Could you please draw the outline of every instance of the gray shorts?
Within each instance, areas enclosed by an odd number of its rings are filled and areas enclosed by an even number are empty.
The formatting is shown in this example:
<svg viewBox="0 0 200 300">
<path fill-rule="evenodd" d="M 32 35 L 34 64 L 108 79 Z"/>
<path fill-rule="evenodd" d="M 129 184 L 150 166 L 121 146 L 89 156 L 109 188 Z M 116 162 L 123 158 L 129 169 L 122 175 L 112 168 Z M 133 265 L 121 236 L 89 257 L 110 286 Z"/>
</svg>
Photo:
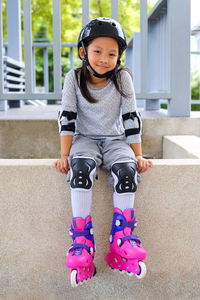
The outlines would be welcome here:
<svg viewBox="0 0 200 300">
<path fill-rule="evenodd" d="M 130 146 L 123 140 L 118 139 L 114 140 L 103 139 L 99 140 L 86 137 L 79 135 L 74 136 L 70 152 L 69 161 L 69 165 L 72 158 L 77 156 L 84 157 L 88 157 L 93 158 L 96 162 L 97 167 L 101 167 L 105 172 L 110 172 L 112 164 L 118 161 L 133 161 L 136 163 L 137 161 L 134 153 Z"/>
</svg>

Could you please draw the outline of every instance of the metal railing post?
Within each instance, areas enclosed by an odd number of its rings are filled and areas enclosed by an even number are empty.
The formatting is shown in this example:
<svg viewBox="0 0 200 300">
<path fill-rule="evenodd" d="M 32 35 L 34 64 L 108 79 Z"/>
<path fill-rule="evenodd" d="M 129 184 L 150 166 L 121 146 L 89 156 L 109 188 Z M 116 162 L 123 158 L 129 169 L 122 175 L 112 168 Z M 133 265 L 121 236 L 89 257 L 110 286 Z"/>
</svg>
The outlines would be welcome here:
<svg viewBox="0 0 200 300">
<path fill-rule="evenodd" d="M 118 0 L 111 0 L 111 18 L 117 20 L 118 20 L 119 16 L 118 4 Z"/>
<path fill-rule="evenodd" d="M 89 0 L 82 0 L 82 26 L 84 27 L 89 21 Z"/>
<path fill-rule="evenodd" d="M 35 92 L 36 86 L 36 79 L 35 70 L 36 72 L 35 67 L 35 49 L 36 48 L 32 47 L 32 74 L 33 78 L 32 76 L 33 80 L 32 82 L 33 86 L 33 92 Z"/>
<path fill-rule="evenodd" d="M 49 92 L 49 77 L 48 62 L 48 49 L 46 46 L 43 51 L 43 55 L 44 67 L 44 86 L 45 92 Z"/>
<path fill-rule="evenodd" d="M 148 92 L 147 91 L 147 35 L 148 31 L 147 12 L 147 0 L 141 0 L 140 3 L 140 39 L 141 63 L 141 91 L 144 93 Z"/>
<path fill-rule="evenodd" d="M 30 94 L 31 94 L 33 90 L 32 71 L 32 27 L 31 8 L 31 0 L 24 0 L 23 5 L 24 3 L 24 27 L 26 30 L 24 36 L 24 51 L 25 71 L 25 90 L 28 97 L 28 99 Z"/>
<path fill-rule="evenodd" d="M 0 111 L 6 111 L 8 106 L 7 104 L 7 100 L 2 100 L 3 96 L 4 89 L 3 86 L 4 79 L 3 70 L 3 23 L 2 6 L 2 0 L 0 0 Z"/>
<path fill-rule="evenodd" d="M 74 66 L 73 61 L 73 49 L 71 46 L 70 48 L 69 58 L 70 62 L 70 69 L 73 69 L 73 64 Z"/>
<path fill-rule="evenodd" d="M 60 14 L 60 1 L 54 0 L 53 1 L 53 51 L 54 71 L 54 92 L 57 94 L 61 93 L 61 33 Z"/>
<path fill-rule="evenodd" d="M 3 93 L 3 23 L 2 6 L 2 0 L 0 0 L 0 99 L 1 101 L 1 96 Z"/>
<path fill-rule="evenodd" d="M 190 100 L 191 100 L 190 77 L 190 11 L 190 0 L 175 0 L 168 0 L 169 27 L 170 41 L 170 79 L 171 99 L 168 105 L 168 112 L 169 116 L 174 117 L 178 116 L 181 117 L 189 117 L 190 115 L 191 105 Z"/>
</svg>

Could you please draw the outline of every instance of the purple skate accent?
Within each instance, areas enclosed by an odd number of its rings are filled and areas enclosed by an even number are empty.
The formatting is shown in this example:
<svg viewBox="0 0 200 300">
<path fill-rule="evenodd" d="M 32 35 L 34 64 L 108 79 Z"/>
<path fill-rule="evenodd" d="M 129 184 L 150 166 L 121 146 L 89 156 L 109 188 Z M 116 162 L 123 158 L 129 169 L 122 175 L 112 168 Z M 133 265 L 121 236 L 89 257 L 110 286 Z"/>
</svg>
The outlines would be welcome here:
<svg viewBox="0 0 200 300">
<path fill-rule="evenodd" d="M 131 209 L 131 220 L 134 216 L 134 211 L 135 210 Z"/>
<path fill-rule="evenodd" d="M 90 230 L 85 230 L 80 232 L 74 231 L 72 228 L 71 230 L 73 241 L 76 237 L 81 236 L 85 236 L 86 237 L 90 235 Z"/>
<path fill-rule="evenodd" d="M 141 243 L 141 242 L 137 235 L 128 235 L 130 236 L 126 236 L 121 239 L 122 243 L 123 243 L 127 240 L 133 240 L 139 243 L 140 245 Z"/>
<path fill-rule="evenodd" d="M 84 250 L 82 248 L 78 248 L 74 250 L 76 251 L 73 252 L 73 256 L 77 256 L 82 254 L 82 250 Z"/>
<path fill-rule="evenodd" d="M 72 218 L 73 228 L 77 228 L 76 218 Z"/>
<path fill-rule="evenodd" d="M 86 249 L 89 253 L 90 249 L 87 245 L 83 244 L 75 243 L 77 244 L 72 245 L 68 251 L 69 252 L 70 252 L 75 249 L 82 248 Z"/>
</svg>

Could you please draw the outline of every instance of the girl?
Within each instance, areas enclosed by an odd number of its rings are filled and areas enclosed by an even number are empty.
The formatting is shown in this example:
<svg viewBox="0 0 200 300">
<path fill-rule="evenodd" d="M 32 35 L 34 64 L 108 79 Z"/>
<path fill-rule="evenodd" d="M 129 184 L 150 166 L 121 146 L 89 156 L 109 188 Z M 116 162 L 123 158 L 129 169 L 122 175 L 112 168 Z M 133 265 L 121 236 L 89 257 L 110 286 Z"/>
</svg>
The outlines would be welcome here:
<svg viewBox="0 0 200 300">
<path fill-rule="evenodd" d="M 137 188 L 139 173 L 145 172 L 148 168 L 152 166 L 152 162 L 142 157 L 141 140 L 141 120 L 136 108 L 135 94 L 131 77 L 127 69 L 119 68 L 121 55 L 127 46 L 124 32 L 120 24 L 114 20 L 107 18 L 98 18 L 89 22 L 81 31 L 78 41 L 78 50 L 79 56 L 83 63 L 81 68 L 69 72 L 66 76 L 62 96 L 62 109 L 59 113 L 58 121 L 61 138 L 61 158 L 54 163 L 54 167 L 59 171 L 66 174 L 70 171 L 71 200 L 73 216 L 71 223 L 71 235 L 74 243 L 69 250 L 66 261 L 67 267 L 71 268 L 70 281 L 73 287 L 77 286 L 80 282 L 95 275 L 95 266 L 93 262 L 95 253 L 95 247 L 92 229 L 92 223 L 90 214 L 92 199 L 92 189 L 97 167 L 101 167 L 112 175 L 114 184 L 113 199 L 114 211 L 110 242 L 110 252 L 106 257 L 106 261 L 111 268 L 122 270 L 132 275 L 134 272 L 139 279 L 146 275 L 146 268 L 143 262 L 146 256 L 146 251 L 141 247 L 139 238 L 131 233 L 136 225 L 134 205 L 135 192 Z"/>
</svg>

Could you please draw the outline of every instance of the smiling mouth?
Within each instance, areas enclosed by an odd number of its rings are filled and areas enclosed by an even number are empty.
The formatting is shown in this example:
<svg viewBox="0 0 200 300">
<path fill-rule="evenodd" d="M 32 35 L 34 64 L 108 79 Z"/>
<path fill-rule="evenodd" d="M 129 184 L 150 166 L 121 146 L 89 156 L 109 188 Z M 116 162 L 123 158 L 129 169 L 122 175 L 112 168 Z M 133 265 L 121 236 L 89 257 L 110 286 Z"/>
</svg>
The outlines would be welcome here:
<svg viewBox="0 0 200 300">
<path fill-rule="evenodd" d="M 108 67 L 101 65 L 97 65 L 97 67 L 102 69 L 106 69 Z"/>
</svg>

